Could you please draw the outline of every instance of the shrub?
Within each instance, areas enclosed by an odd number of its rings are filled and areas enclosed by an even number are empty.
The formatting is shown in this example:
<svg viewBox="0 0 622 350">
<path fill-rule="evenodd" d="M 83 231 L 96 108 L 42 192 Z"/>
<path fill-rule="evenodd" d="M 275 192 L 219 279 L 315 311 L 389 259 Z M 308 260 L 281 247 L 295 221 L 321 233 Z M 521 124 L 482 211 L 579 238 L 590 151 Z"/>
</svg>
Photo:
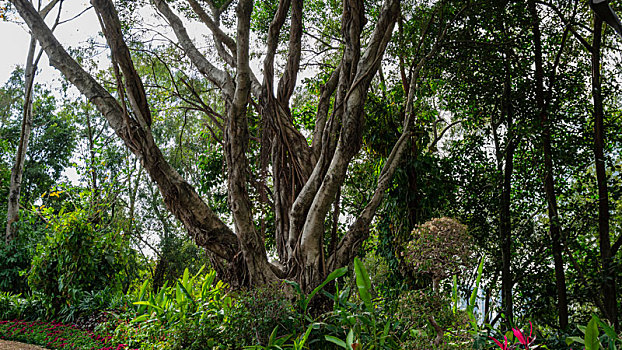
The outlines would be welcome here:
<svg viewBox="0 0 622 350">
<path fill-rule="evenodd" d="M 276 336 L 295 333 L 300 316 L 295 310 L 294 306 L 285 293 L 287 286 L 279 283 L 242 292 L 235 296 L 232 306 L 225 314 L 226 320 L 223 326 L 223 330 L 220 340 L 226 345 L 236 348 L 245 345 L 265 345 L 273 330 L 277 328 Z"/>
<path fill-rule="evenodd" d="M 21 294 L 13 294 L 9 292 L 0 292 L 0 320 L 14 319 L 35 320 L 44 319 L 52 316 L 53 312 L 50 298 L 40 293 L 33 293 L 26 297 L 22 297 Z"/>
<path fill-rule="evenodd" d="M 467 349 L 471 340 L 468 332 L 469 320 L 467 313 L 461 310 L 452 311 L 451 300 L 441 294 L 427 290 L 405 291 L 397 301 L 395 307 L 395 319 L 399 329 L 403 331 L 403 347 L 410 349 L 428 349 L 432 346 L 442 349 Z"/>
<path fill-rule="evenodd" d="M 70 306 L 79 302 L 80 298 L 84 293 L 101 291 L 108 287 L 120 291 L 121 280 L 120 274 L 124 269 L 127 259 L 132 256 L 127 240 L 116 229 L 105 224 L 98 219 L 99 214 L 97 208 L 87 210 L 77 207 L 74 211 L 55 214 L 51 209 L 41 211 L 49 223 L 47 235 L 43 243 L 37 245 L 37 251 L 33 258 L 31 272 L 28 279 L 29 285 L 33 291 L 41 292 L 51 297 L 55 309 L 60 310 L 62 304 Z"/>
<path fill-rule="evenodd" d="M 25 294 L 30 292 L 27 279 L 31 261 L 37 246 L 45 236 L 38 218 L 33 214 L 26 210 L 22 210 L 20 214 L 20 221 L 14 224 L 18 232 L 13 239 L 6 244 L 4 242 L 0 243 L 0 291 Z"/>
<path fill-rule="evenodd" d="M 470 237 L 467 233 L 466 226 L 451 218 L 444 217 L 431 220 L 414 228 L 411 234 L 411 239 L 405 246 L 402 253 L 406 266 L 415 273 L 429 276 L 436 284 L 443 279 L 460 273 L 473 264 L 473 251 Z"/>
</svg>

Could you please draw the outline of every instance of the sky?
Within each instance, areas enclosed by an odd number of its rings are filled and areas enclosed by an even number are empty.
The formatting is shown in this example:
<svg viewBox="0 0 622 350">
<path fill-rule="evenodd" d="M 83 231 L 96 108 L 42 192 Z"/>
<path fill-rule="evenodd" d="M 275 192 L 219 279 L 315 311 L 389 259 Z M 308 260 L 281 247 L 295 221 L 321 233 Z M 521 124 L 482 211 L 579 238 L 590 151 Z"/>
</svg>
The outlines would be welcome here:
<svg viewBox="0 0 622 350">
<path fill-rule="evenodd" d="M 30 37 L 26 25 L 16 23 L 21 21 L 16 13 L 11 13 L 8 21 L 0 21 L 0 47 L 4 49 L 0 54 L 0 84 L 4 84 L 17 65 L 24 66 L 27 54 Z M 96 35 L 99 28 L 98 21 L 93 11 L 89 10 L 81 16 L 59 26 L 55 31 L 59 40 L 66 48 L 84 45 L 87 39 Z M 72 18 L 88 7 L 88 0 L 64 0 L 62 10 L 61 21 Z M 36 81 L 52 83 L 60 77 L 59 73 L 49 65 L 46 55 L 43 54 L 40 61 Z M 48 24 L 53 22 L 58 12 L 58 5 L 47 17 Z M 0 0 L 0 7 L 5 7 L 6 1 Z"/>
</svg>

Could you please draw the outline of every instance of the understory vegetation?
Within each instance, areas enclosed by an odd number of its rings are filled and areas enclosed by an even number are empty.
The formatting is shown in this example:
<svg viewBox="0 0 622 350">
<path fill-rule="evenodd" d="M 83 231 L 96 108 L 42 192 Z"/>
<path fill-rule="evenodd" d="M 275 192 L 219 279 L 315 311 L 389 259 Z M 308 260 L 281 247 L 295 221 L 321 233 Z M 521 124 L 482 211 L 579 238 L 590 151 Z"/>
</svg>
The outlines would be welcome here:
<svg viewBox="0 0 622 350">
<path fill-rule="evenodd" d="M 57 0 L 0 0 L 0 26 L 20 25 L 31 38 L 23 66 L 11 67 L 0 88 L 0 338 L 41 345 L 50 349 L 189 349 L 347 349 L 487 349 L 614 350 L 622 348 L 622 132 L 622 27 L 619 2 L 571 0 L 89 0 L 90 4 Z M 74 25 L 82 43 L 71 48 L 65 35 Z"/>
</svg>

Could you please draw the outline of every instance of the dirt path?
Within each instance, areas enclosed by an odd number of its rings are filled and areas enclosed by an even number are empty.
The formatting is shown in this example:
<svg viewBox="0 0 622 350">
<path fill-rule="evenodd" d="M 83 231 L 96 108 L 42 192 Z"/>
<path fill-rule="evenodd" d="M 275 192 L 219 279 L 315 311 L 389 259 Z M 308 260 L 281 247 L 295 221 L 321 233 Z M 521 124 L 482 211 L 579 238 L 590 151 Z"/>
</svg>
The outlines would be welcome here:
<svg viewBox="0 0 622 350">
<path fill-rule="evenodd" d="M 15 342 L 10 341 L 0 340 L 0 350 L 45 350 L 45 348 L 33 345 Z"/>
</svg>

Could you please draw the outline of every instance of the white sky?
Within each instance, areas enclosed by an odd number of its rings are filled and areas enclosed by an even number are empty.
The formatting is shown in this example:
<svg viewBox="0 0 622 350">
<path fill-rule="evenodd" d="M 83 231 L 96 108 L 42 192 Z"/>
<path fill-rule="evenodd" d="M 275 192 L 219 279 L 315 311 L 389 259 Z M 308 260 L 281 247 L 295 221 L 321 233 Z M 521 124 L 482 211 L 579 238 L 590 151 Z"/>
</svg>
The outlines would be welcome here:
<svg viewBox="0 0 622 350">
<path fill-rule="evenodd" d="M 30 38 L 26 25 L 12 22 L 0 21 L 0 47 L 5 48 L 0 54 L 0 84 L 4 84 L 17 65 L 24 66 Z M 77 18 L 56 28 L 55 33 L 60 42 L 66 47 L 77 47 L 84 44 L 87 39 L 96 35 L 99 28 L 98 21 L 93 11 L 89 10 Z M 61 21 L 72 18 L 88 7 L 88 0 L 64 0 L 61 17 Z M 46 55 L 42 54 L 36 81 L 43 82 L 51 82 L 60 77 L 59 73 L 49 65 Z M 58 11 L 58 5 L 47 17 L 47 23 L 53 23 Z M 21 22 L 16 13 L 11 13 L 11 20 Z M 7 2 L 0 0 L 0 7 Z"/>
</svg>

